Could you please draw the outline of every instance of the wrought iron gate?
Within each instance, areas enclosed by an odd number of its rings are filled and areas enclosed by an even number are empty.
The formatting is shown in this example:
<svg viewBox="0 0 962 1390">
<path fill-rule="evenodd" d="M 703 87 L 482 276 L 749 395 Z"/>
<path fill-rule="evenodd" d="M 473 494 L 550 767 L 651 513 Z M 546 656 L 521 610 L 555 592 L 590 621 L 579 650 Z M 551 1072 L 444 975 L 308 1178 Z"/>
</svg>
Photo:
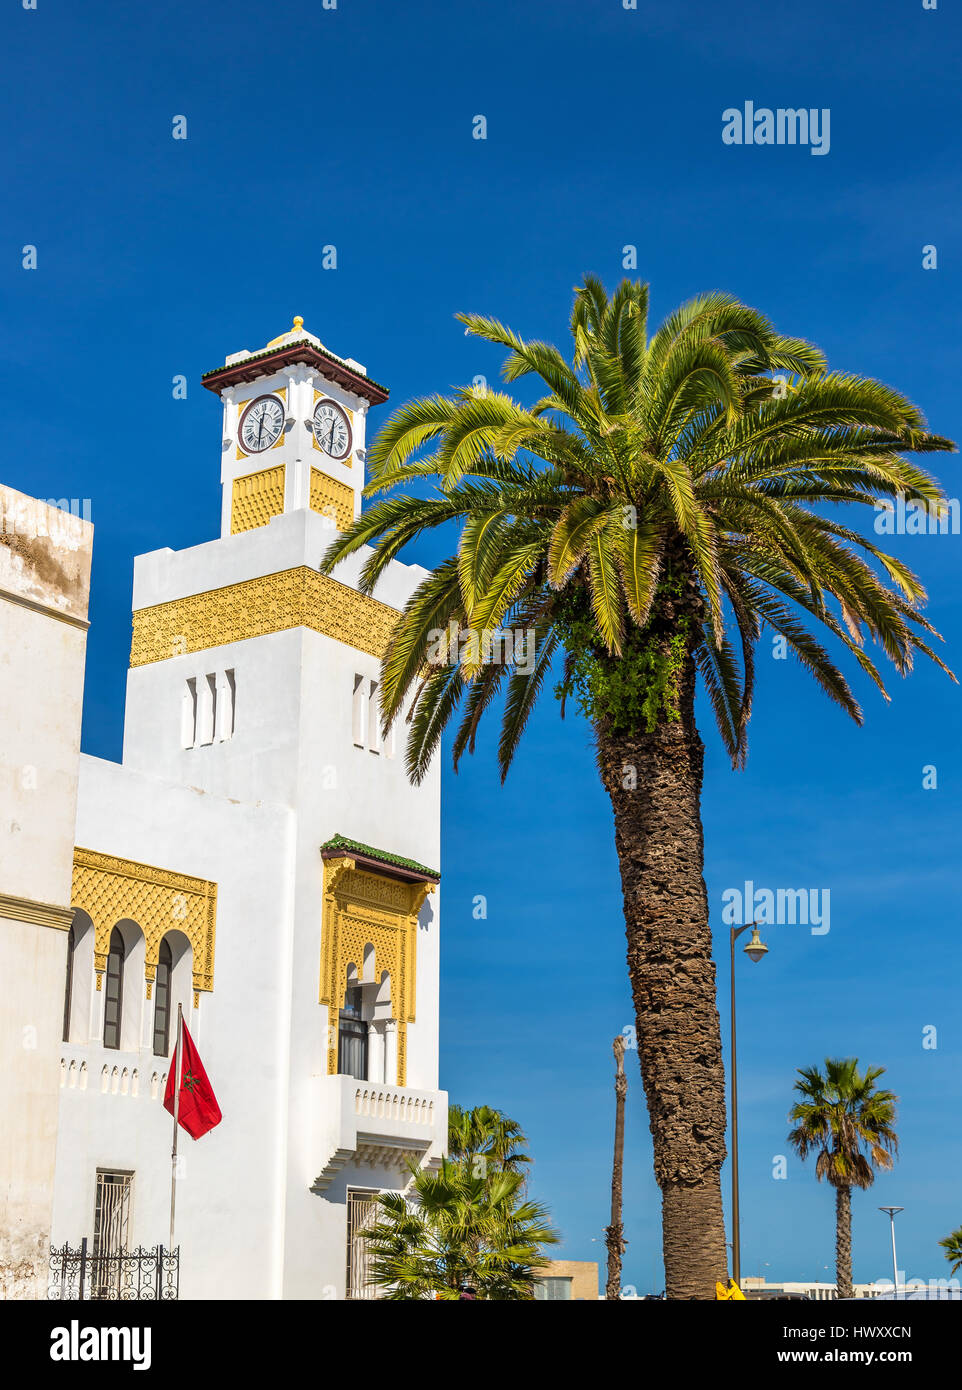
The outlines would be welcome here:
<svg viewBox="0 0 962 1390">
<path fill-rule="evenodd" d="M 161 1245 L 151 1248 L 138 1247 L 130 1251 L 121 1248 L 103 1253 L 91 1253 L 85 1236 L 78 1247 L 50 1247 L 48 1298 L 52 1300 L 85 1300 L 155 1301 L 178 1300 L 180 1247 L 171 1250 Z"/>
</svg>

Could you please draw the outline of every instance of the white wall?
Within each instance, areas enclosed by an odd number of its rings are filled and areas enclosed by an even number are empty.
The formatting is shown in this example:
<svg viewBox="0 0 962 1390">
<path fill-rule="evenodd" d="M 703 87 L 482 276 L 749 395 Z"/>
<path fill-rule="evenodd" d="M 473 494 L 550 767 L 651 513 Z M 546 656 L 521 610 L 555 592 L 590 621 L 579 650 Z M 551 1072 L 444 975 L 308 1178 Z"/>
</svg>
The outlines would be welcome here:
<svg viewBox="0 0 962 1390">
<path fill-rule="evenodd" d="M 280 1287 L 283 1240 L 280 1207 L 286 1175 L 285 1142 L 287 1107 L 287 1016 L 291 987 L 291 859 L 294 821 L 286 808 L 230 802 L 195 789 L 166 785 L 105 761 L 82 757 L 77 839 L 82 846 L 218 882 L 214 988 L 186 1018 L 225 1118 L 199 1142 L 181 1131 L 179 1145 L 184 1168 L 177 1195 L 177 1238 L 182 1248 L 182 1298 L 262 1298 L 275 1296 Z M 54 1222 L 55 1243 L 92 1237 L 97 1167 L 134 1171 L 131 1245 L 168 1243 L 172 1119 L 162 1107 L 163 1087 L 151 1099 L 150 1077 L 167 1069 L 151 1052 L 152 1011 L 140 969 L 139 996 L 124 999 L 145 1012 L 141 1047 L 103 1049 L 101 1005 L 91 971 L 82 985 L 90 1002 L 90 1038 L 65 1045 Z M 115 1093 L 111 1075 L 103 1093 L 103 1067 L 120 1069 Z M 80 1084 L 79 1067 L 86 1062 L 86 1086 Z M 133 1071 L 138 1073 L 138 1095 L 132 1095 Z"/>
<path fill-rule="evenodd" d="M 90 524 L 0 485 L 0 893 L 8 900 L 0 915 L 0 1297 L 39 1297 L 45 1291 L 53 1189 L 58 1087 L 58 1053 L 62 1024 L 68 922 L 29 920 L 32 903 L 67 909 L 70 894 L 92 532 Z"/>
</svg>

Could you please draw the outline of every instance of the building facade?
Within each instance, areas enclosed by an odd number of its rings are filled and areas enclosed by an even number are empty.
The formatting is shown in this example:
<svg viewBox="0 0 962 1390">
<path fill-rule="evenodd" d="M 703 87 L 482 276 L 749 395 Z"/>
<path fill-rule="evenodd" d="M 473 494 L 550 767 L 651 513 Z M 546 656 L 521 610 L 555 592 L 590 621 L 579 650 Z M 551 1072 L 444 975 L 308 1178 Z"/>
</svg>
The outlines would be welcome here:
<svg viewBox="0 0 962 1390">
<path fill-rule="evenodd" d="M 72 918 L 70 904 L 92 533 L 89 523 L 63 510 L 0 485 L 0 929 L 0 1299 L 44 1296 L 52 1210 L 59 1093 L 59 1054 L 68 936 Z"/>
<path fill-rule="evenodd" d="M 437 1164 L 445 1149 L 447 1097 L 438 1090 L 439 776 L 437 765 L 417 788 L 404 775 L 400 729 L 382 733 L 378 699 L 380 658 L 397 613 L 427 572 L 392 562 L 370 596 L 359 591 L 364 551 L 326 578 L 317 569 L 330 540 L 360 512 L 367 411 L 388 396 L 358 362 L 333 355 L 299 320 L 261 351 L 235 353 L 202 381 L 221 401 L 221 537 L 184 551 L 161 550 L 135 560 L 132 645 L 121 764 L 80 755 L 66 956 L 60 975 L 59 1103 L 51 1223 L 53 1245 L 87 1239 L 94 1251 L 168 1244 L 172 1121 L 163 1099 L 179 1004 L 224 1113 L 222 1123 L 197 1142 L 180 1132 L 175 1242 L 180 1248 L 180 1295 L 186 1298 L 365 1298 L 363 1234 L 373 1193 L 406 1187 L 410 1163 Z"/>
</svg>

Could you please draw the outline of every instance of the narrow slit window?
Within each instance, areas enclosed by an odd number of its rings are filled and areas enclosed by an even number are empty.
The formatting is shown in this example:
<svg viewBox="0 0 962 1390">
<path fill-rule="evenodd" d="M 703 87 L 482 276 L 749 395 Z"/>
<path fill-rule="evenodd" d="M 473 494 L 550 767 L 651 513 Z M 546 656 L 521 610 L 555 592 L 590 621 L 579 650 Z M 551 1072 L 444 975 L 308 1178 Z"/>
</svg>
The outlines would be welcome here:
<svg viewBox="0 0 962 1390">
<path fill-rule="evenodd" d="M 355 673 L 354 680 L 352 710 L 352 736 L 355 746 L 364 748 L 366 740 L 365 733 L 366 717 L 364 676 Z"/>
<path fill-rule="evenodd" d="M 379 706 L 379 683 L 372 680 L 369 685 L 368 704 L 368 723 L 370 740 L 369 745 L 370 751 L 377 754 L 381 753 L 381 736 Z"/>
<path fill-rule="evenodd" d="M 216 701 L 216 676 L 211 674 L 199 679 L 196 744 L 201 745 L 210 745 L 214 740 Z"/>
<path fill-rule="evenodd" d="M 182 747 L 186 749 L 194 748 L 196 740 L 197 701 L 197 684 L 195 678 L 187 679 L 182 698 L 182 716 L 181 737 Z"/>
<path fill-rule="evenodd" d="M 236 695 L 235 672 L 231 669 L 222 673 L 218 682 L 216 697 L 216 739 L 221 742 L 229 740 L 233 735 L 235 724 L 235 703 Z"/>
</svg>

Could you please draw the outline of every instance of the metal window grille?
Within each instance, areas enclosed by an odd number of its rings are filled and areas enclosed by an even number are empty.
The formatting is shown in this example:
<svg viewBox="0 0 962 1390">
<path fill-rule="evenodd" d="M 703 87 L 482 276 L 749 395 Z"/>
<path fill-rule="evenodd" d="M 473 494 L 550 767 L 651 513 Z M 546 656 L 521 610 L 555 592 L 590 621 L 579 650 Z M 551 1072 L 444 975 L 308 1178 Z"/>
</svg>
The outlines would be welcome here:
<svg viewBox="0 0 962 1390">
<path fill-rule="evenodd" d="M 347 1196 L 347 1245 L 346 1300 L 367 1300 L 380 1298 L 378 1288 L 369 1282 L 369 1254 L 367 1234 L 376 1219 L 377 1207 L 376 1203 L 377 1191 L 348 1189 Z"/>
<path fill-rule="evenodd" d="M 97 1297 L 118 1296 L 113 1291 L 119 1269 L 117 1257 L 127 1250 L 131 1191 L 133 1174 L 129 1172 L 111 1172 L 98 1169 L 94 1226 L 92 1286 Z"/>
</svg>

